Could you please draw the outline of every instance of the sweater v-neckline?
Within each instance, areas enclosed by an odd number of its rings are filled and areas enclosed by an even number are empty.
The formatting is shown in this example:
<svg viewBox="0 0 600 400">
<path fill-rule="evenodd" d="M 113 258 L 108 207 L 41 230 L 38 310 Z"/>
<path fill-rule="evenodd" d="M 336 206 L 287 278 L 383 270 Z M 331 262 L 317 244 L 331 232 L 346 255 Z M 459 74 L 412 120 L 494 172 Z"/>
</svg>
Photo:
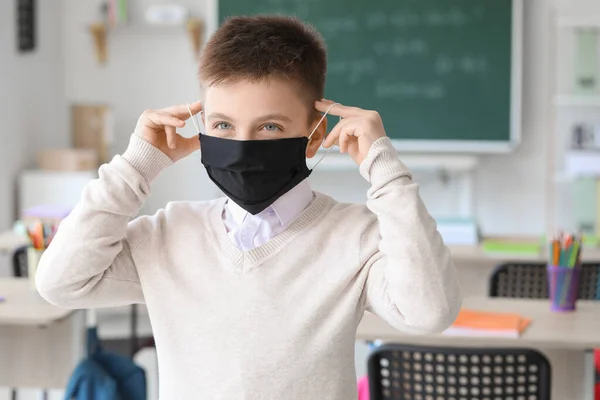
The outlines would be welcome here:
<svg viewBox="0 0 600 400">
<path fill-rule="evenodd" d="M 315 222 L 319 220 L 322 215 L 332 207 L 332 200 L 330 197 L 318 192 L 314 192 L 315 198 L 285 230 L 262 245 L 246 251 L 241 250 L 232 243 L 229 237 L 224 223 L 222 217 L 227 198 L 225 197 L 214 203 L 214 207 L 210 211 L 210 221 L 220 249 L 228 256 L 237 268 L 237 272 L 241 274 L 260 264 L 270 257 L 277 253 L 281 248 L 306 228 Z"/>
</svg>

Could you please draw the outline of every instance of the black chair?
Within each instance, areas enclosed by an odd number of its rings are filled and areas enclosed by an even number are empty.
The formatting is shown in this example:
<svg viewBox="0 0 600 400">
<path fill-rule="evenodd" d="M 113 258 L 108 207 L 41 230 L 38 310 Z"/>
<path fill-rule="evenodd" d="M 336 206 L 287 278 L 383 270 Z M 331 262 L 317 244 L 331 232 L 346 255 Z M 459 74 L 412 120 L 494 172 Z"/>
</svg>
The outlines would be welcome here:
<svg viewBox="0 0 600 400">
<path fill-rule="evenodd" d="M 535 299 L 544 299 L 549 298 L 547 283 L 546 263 L 535 263 L 509 263 L 498 266 L 494 271 L 490 279 L 489 295 L 492 297 Z M 580 287 L 578 293 L 578 299 L 583 300 L 593 300 L 600 301 L 600 262 L 587 262 L 582 264 L 582 269 L 580 279 Z M 600 383 L 600 352 L 597 348 L 594 352 L 596 375 L 596 384 Z"/>
<path fill-rule="evenodd" d="M 488 349 L 414 346 L 398 344 L 388 344 L 377 349 L 369 356 L 368 367 L 370 400 L 551 400 L 551 366 L 546 357 L 535 350 L 523 349 L 492 348 Z"/>
<path fill-rule="evenodd" d="M 20 247 L 15 250 L 12 257 L 13 275 L 16 277 L 27 277 L 28 275 L 27 250 L 27 248 L 26 246 Z"/>
<path fill-rule="evenodd" d="M 515 298 L 538 299 L 545 299 L 549 297 L 547 279 L 546 263 L 532 262 L 530 263 L 508 263 L 498 266 L 494 271 L 491 277 L 489 291 L 490 297 Z M 582 263 L 582 270 L 578 298 L 582 300 L 600 300 L 600 263 L 591 263 Z"/>
</svg>

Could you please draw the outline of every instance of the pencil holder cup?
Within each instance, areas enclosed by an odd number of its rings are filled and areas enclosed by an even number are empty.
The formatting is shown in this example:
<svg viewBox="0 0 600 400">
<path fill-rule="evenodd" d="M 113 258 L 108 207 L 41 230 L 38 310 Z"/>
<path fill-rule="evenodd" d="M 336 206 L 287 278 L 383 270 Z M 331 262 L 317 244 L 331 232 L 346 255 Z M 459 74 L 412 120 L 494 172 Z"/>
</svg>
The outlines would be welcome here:
<svg viewBox="0 0 600 400">
<path fill-rule="evenodd" d="M 44 250 L 37 249 L 33 247 L 27 247 L 27 270 L 28 278 L 31 284 L 32 289 L 36 290 L 35 280 L 35 276 L 39 262 L 41 257 L 44 252 Z"/>
<path fill-rule="evenodd" d="M 574 311 L 576 307 L 576 303 L 578 295 L 581 271 L 581 267 L 568 267 L 549 265 L 547 267 L 548 284 L 551 306 L 551 310 L 558 312 Z"/>
</svg>

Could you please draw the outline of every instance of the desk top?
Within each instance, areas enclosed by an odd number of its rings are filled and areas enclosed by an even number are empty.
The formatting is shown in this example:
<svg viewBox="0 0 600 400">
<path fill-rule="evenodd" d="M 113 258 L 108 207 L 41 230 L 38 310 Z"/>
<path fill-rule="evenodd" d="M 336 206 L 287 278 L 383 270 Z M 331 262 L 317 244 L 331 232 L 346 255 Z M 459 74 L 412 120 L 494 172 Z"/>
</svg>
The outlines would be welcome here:
<svg viewBox="0 0 600 400">
<path fill-rule="evenodd" d="M 4 252 L 8 253 L 12 253 L 16 249 L 20 247 L 28 245 L 28 240 L 19 235 L 16 234 L 9 230 L 8 231 L 0 232 L 0 253 Z"/>
<path fill-rule="evenodd" d="M 494 299 L 490 298 L 468 298 L 463 301 L 463 307 L 476 310 L 496 312 L 519 313 L 523 316 L 531 318 L 532 322 L 520 338 L 497 338 L 468 336 L 452 336 L 440 334 L 430 335 L 409 335 L 397 331 L 376 315 L 370 313 L 366 313 L 358 328 L 357 339 L 366 340 L 372 340 L 379 339 L 386 342 L 399 342 L 411 344 L 434 345 L 479 346 L 504 347 L 527 346 L 539 348 L 554 348 L 578 350 L 583 350 L 600 347 L 600 301 L 579 301 L 577 305 L 577 311 L 568 313 L 558 313 L 549 311 L 549 300 Z"/>
<path fill-rule="evenodd" d="M 547 258 L 545 254 L 533 255 L 525 254 L 495 253 L 486 252 L 479 246 L 463 246 L 454 245 L 448 246 L 451 251 L 452 257 L 454 261 L 477 262 L 493 261 L 498 264 L 507 261 L 521 261 L 525 262 L 530 261 L 541 262 L 545 262 Z M 600 262 L 600 248 L 591 248 L 585 247 L 582 253 L 582 260 L 585 262 Z"/>
<path fill-rule="evenodd" d="M 52 305 L 41 298 L 40 295 L 31 288 L 29 280 L 25 278 L 0 278 L 0 297 L 4 297 L 4 301 L 0 302 L 0 325 L 7 326 L 5 325 L 34 326 L 47 325 L 62 319 L 70 315 L 74 311 L 59 308 Z"/>
</svg>

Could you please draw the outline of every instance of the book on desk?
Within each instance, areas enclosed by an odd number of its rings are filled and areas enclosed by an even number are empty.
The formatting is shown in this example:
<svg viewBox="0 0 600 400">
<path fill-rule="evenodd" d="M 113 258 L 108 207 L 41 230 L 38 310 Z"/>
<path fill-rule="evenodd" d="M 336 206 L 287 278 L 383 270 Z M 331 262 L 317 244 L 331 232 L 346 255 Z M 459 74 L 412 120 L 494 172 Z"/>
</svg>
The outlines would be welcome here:
<svg viewBox="0 0 600 400">
<path fill-rule="evenodd" d="M 522 316 L 516 313 L 507 313 L 485 312 L 467 309 L 462 309 L 451 327 L 444 331 L 444 335 L 463 336 L 505 337 L 512 337 L 517 338 L 524 332 L 531 322 L 531 319 Z"/>
</svg>

